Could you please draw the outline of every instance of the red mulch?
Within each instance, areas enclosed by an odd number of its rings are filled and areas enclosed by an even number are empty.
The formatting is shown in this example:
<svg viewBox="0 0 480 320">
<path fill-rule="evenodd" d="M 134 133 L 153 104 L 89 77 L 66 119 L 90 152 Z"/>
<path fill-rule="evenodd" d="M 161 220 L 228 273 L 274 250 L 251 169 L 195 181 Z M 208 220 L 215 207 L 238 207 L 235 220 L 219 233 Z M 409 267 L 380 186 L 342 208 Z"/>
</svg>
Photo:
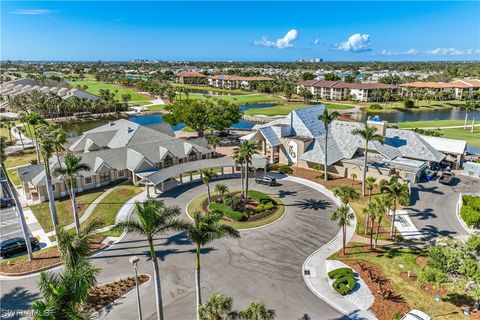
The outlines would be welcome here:
<svg viewBox="0 0 480 320">
<path fill-rule="evenodd" d="M 30 262 L 25 256 L 25 258 L 8 263 L 8 261 L 4 264 L 0 266 L 0 274 L 8 276 L 27 274 L 47 269 L 61 264 L 59 252 L 56 248 L 57 247 L 53 247 L 48 249 L 33 253 L 34 259 Z M 99 249 L 103 246 L 101 242 L 103 241 L 104 237 L 99 237 L 94 240 L 91 251 L 93 252 Z"/>
<path fill-rule="evenodd" d="M 303 168 L 292 166 L 293 171 L 292 175 L 295 176 L 316 182 L 330 188 L 336 187 L 342 185 L 352 185 L 357 186 L 361 186 L 361 181 L 357 180 L 353 183 L 352 179 L 340 177 L 331 176 L 329 180 L 327 181 L 320 177 L 321 173 L 315 170 Z"/>
<path fill-rule="evenodd" d="M 65 209 L 70 213 L 73 213 L 73 208 L 71 202 L 65 205 Z M 86 209 L 84 204 L 77 204 L 77 212 L 82 212 Z"/>
<path fill-rule="evenodd" d="M 97 311 L 112 303 L 117 299 L 124 295 L 130 291 L 135 288 L 135 281 L 134 277 L 130 277 L 126 279 L 122 279 L 105 285 L 97 286 L 90 291 L 89 296 L 87 302 L 87 308 L 94 311 Z M 140 285 L 146 282 L 150 279 L 150 276 L 146 274 L 141 274 L 143 275 L 139 275 L 138 280 Z"/>
<path fill-rule="evenodd" d="M 396 294 L 391 284 L 380 269 L 379 269 L 373 264 L 363 261 L 344 260 L 344 262 L 355 270 L 365 282 L 370 289 L 375 298 L 375 301 L 371 308 L 371 310 L 378 319 L 388 320 L 386 319 L 393 319 L 393 313 L 398 312 L 401 314 L 408 312 L 410 308 L 400 295 Z M 383 297 L 381 289 L 384 292 L 389 292 L 391 297 L 387 299 Z M 373 281 L 376 277 L 379 281 Z"/>
<path fill-rule="evenodd" d="M 114 191 L 114 192 L 119 195 L 124 196 L 131 195 L 135 192 L 131 189 L 128 189 L 120 188 Z"/>
</svg>

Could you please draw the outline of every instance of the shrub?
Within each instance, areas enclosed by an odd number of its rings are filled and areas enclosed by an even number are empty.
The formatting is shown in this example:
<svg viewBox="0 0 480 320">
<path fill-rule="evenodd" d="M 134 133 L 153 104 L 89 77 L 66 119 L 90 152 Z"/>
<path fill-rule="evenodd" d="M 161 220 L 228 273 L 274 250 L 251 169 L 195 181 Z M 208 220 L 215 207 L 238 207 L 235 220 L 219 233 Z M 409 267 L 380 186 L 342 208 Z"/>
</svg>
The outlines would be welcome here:
<svg viewBox="0 0 480 320">
<path fill-rule="evenodd" d="M 333 270 L 328 273 L 328 277 L 331 279 L 335 279 L 351 274 L 353 277 L 353 270 L 349 268 L 345 267 L 346 268 L 338 268 Z"/>
<path fill-rule="evenodd" d="M 286 165 L 282 165 L 278 167 L 278 172 L 284 174 L 291 174 L 293 171 L 294 170 L 290 167 Z"/>
<path fill-rule="evenodd" d="M 376 110 L 382 109 L 382 106 L 380 104 L 376 103 L 375 104 L 371 104 L 369 107 L 369 109 Z"/>
<path fill-rule="evenodd" d="M 342 295 L 345 295 L 351 292 L 355 286 L 356 282 L 354 277 L 353 270 L 349 268 L 340 268 L 332 270 L 328 273 L 328 277 L 335 280 L 332 285 L 335 291 Z"/>
<path fill-rule="evenodd" d="M 226 216 L 233 220 L 238 221 L 243 221 L 247 220 L 249 216 L 248 215 L 247 213 L 234 210 L 230 209 L 229 207 L 222 203 L 216 203 L 214 202 L 209 205 L 209 208 L 213 211 L 217 211 L 221 212 Z"/>
<path fill-rule="evenodd" d="M 267 201 L 269 202 L 262 203 L 257 206 L 256 211 L 258 212 L 262 212 L 270 210 L 274 208 L 274 205 L 272 201 Z"/>
<path fill-rule="evenodd" d="M 440 270 L 436 268 L 435 268 L 428 267 L 421 271 L 421 272 L 419 276 L 419 280 L 422 282 L 426 282 L 443 283 L 447 281 L 448 279 L 447 275 Z"/>
<path fill-rule="evenodd" d="M 225 196 L 224 200 L 224 204 L 232 210 L 241 211 L 243 210 L 243 199 L 239 196 L 228 194 L 230 195 Z"/>
<path fill-rule="evenodd" d="M 461 217 L 468 226 L 474 228 L 480 228 L 480 197 L 476 196 L 464 195 L 462 198 L 463 202 L 460 213 Z"/>
<path fill-rule="evenodd" d="M 415 103 L 414 101 L 409 99 L 409 100 L 404 101 L 404 107 L 407 108 L 413 108 L 415 107 Z"/>
</svg>

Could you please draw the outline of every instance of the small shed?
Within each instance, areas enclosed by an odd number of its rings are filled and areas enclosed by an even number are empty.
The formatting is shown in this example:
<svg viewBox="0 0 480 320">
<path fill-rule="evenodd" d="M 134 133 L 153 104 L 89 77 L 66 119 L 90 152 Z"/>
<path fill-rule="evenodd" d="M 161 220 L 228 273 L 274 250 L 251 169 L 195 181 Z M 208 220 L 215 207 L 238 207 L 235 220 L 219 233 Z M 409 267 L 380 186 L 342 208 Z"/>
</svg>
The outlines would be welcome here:
<svg viewBox="0 0 480 320">
<path fill-rule="evenodd" d="M 473 177 L 478 178 L 480 179 L 480 163 L 472 162 L 465 162 L 463 166 L 464 168 L 462 175 Z"/>
</svg>

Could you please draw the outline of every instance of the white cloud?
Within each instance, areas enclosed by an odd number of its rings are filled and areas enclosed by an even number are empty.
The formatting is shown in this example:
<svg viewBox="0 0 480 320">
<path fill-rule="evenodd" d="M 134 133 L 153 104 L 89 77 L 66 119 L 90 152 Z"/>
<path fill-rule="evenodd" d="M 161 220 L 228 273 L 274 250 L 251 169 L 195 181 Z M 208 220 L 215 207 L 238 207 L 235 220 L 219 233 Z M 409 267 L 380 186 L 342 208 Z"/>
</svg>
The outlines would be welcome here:
<svg viewBox="0 0 480 320">
<path fill-rule="evenodd" d="M 394 52 L 386 50 L 382 50 L 380 54 L 388 56 L 397 55 L 445 55 L 443 56 L 452 55 L 473 55 L 480 54 L 480 49 L 472 49 L 462 50 L 454 48 L 438 48 L 424 51 L 420 51 L 413 48 L 403 52 Z"/>
<path fill-rule="evenodd" d="M 42 15 L 49 14 L 53 11 L 50 10 L 40 9 L 18 9 L 20 10 L 16 10 L 12 13 L 16 14 L 23 15 Z"/>
<path fill-rule="evenodd" d="M 255 45 L 258 46 L 273 47 L 281 49 L 294 47 L 292 42 L 297 39 L 298 35 L 298 33 L 296 29 L 291 29 L 293 30 L 288 31 L 286 35 L 282 38 L 277 39 L 276 41 L 272 41 L 268 40 L 268 38 L 264 36 L 261 40 L 255 40 Z"/>
<path fill-rule="evenodd" d="M 370 45 L 370 35 L 368 34 L 361 34 L 357 33 L 350 36 L 347 40 L 347 41 L 337 44 L 333 45 L 333 48 L 339 50 L 344 51 L 359 52 L 370 51 L 371 49 L 367 47 Z"/>
<path fill-rule="evenodd" d="M 320 41 L 318 38 L 314 40 L 313 43 L 314 45 L 318 45 L 320 42 Z"/>
</svg>

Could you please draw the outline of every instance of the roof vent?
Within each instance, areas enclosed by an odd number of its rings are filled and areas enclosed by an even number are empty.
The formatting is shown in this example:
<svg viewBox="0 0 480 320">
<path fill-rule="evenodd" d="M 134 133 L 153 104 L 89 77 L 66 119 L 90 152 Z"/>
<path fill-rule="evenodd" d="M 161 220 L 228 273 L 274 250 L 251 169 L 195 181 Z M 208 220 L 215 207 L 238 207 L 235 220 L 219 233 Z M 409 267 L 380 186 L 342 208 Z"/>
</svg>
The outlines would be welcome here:
<svg viewBox="0 0 480 320">
<path fill-rule="evenodd" d="M 109 124 L 111 126 L 115 125 L 115 122 L 110 121 Z"/>
<path fill-rule="evenodd" d="M 134 131 L 134 129 L 130 127 L 127 127 L 127 132 L 130 133 Z"/>
</svg>

